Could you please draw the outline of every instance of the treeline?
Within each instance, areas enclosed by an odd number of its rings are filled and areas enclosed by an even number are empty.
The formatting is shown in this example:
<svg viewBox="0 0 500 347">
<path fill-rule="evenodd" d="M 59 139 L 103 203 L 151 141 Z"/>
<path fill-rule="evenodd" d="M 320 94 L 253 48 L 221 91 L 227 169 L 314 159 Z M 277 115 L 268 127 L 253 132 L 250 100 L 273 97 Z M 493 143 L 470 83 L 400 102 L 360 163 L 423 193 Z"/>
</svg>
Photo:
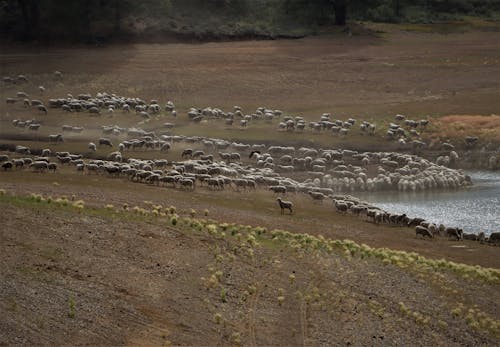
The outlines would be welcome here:
<svg viewBox="0 0 500 347">
<path fill-rule="evenodd" d="M 494 16 L 500 11 L 500 0 L 141 0 L 0 0 L 0 37 L 21 40 L 64 40 L 92 42 L 118 38 L 153 35 L 190 35 L 201 38 L 241 36 L 299 36 L 315 32 L 319 28 L 331 25 L 344 25 L 350 20 L 363 20 L 389 22 L 428 22 L 452 19 L 465 15 L 482 16 Z"/>
</svg>

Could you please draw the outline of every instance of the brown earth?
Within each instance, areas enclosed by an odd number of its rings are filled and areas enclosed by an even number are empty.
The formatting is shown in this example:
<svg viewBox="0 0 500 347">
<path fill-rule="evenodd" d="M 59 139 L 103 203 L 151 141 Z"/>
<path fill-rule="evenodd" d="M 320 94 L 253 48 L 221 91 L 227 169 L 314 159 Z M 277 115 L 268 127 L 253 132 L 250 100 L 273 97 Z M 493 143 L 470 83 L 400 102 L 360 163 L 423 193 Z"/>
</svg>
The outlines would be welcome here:
<svg viewBox="0 0 500 347">
<path fill-rule="evenodd" d="M 399 346 L 493 345 L 498 343 L 498 285 L 462 279 L 450 273 L 386 265 L 379 260 L 290 247 L 273 242 L 249 246 L 232 238 L 218 237 L 188 226 L 170 227 L 166 222 L 114 214 L 105 210 L 58 208 L 53 205 L 1 198 L 0 206 L 3 227 L 0 232 L 2 263 L 0 270 L 0 338 L 4 345 L 190 345 L 202 346 L 227 345 L 346 345 Z"/>
</svg>

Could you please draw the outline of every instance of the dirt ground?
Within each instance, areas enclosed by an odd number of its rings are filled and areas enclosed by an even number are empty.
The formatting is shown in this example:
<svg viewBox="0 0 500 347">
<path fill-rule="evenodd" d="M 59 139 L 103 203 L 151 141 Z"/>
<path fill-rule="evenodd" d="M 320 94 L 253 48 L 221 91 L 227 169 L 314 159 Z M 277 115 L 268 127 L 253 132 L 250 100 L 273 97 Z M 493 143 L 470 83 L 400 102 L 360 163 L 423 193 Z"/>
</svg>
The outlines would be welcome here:
<svg viewBox="0 0 500 347">
<path fill-rule="evenodd" d="M 446 34 L 392 31 L 384 34 L 352 36 L 314 37 L 297 40 L 255 41 L 195 44 L 141 44 L 92 48 L 56 48 L 2 47 L 0 58 L 3 75 L 28 74 L 34 83 L 21 88 L 34 94 L 39 84 L 45 85 L 50 96 L 105 91 L 130 96 L 139 96 L 145 99 L 173 100 L 179 108 L 214 106 L 227 108 L 236 105 L 252 110 L 261 105 L 315 117 L 322 112 L 331 112 L 336 115 L 355 115 L 373 117 L 406 113 L 411 117 L 452 114 L 479 114 L 488 115 L 499 112 L 498 98 L 500 67 L 500 51 L 497 44 L 500 33 L 476 31 Z M 51 73 L 56 70 L 62 71 L 65 75 L 63 81 L 54 81 Z M 21 87 L 15 86 L 11 89 L 1 89 L 5 98 Z"/>
<path fill-rule="evenodd" d="M 2 259 L 0 289 L 0 338 L 4 345 L 190 345 L 202 346 L 229 345 L 366 345 L 377 346 L 416 345 L 420 346 L 475 345 L 495 345 L 498 341 L 498 285 L 461 279 L 452 274 L 386 265 L 380 261 L 297 249 L 272 243 L 251 248 L 234 240 L 213 236 L 190 227 L 172 227 L 163 222 L 132 220 L 107 214 L 69 210 L 23 200 L 11 202 L 1 199 L 0 208 L 3 225 L 0 234 Z M 253 256 L 246 255 L 250 248 Z"/>
</svg>

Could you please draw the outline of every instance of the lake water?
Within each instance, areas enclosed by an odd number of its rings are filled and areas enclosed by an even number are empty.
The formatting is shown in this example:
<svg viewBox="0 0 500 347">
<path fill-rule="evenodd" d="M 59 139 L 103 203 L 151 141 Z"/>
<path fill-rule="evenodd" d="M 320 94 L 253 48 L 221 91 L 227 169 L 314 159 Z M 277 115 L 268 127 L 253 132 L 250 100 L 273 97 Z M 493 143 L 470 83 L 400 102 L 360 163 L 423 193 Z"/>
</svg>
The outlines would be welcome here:
<svg viewBox="0 0 500 347">
<path fill-rule="evenodd" d="M 421 217 L 435 223 L 442 223 L 446 226 L 454 226 L 461 227 L 464 231 L 476 233 L 483 231 L 487 234 L 500 231 L 500 172 L 472 171 L 467 173 L 472 177 L 474 185 L 465 189 L 441 191 L 407 192 L 388 192 L 356 193 L 352 194 L 390 212 L 406 213 L 409 217 Z"/>
</svg>

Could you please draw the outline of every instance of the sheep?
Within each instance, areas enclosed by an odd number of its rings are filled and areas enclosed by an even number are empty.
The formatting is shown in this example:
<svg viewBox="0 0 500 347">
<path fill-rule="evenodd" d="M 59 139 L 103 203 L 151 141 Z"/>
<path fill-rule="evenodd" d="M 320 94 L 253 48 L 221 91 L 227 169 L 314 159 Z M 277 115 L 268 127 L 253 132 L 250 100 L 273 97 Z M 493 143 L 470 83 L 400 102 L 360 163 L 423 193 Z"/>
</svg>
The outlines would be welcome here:
<svg viewBox="0 0 500 347">
<path fill-rule="evenodd" d="M 0 162 L 4 162 L 9 160 L 9 155 L 1 154 L 0 157 Z"/>
<path fill-rule="evenodd" d="M 319 201 L 321 204 L 326 197 L 323 193 L 319 192 L 311 191 L 309 191 L 309 194 L 314 201 Z"/>
<path fill-rule="evenodd" d="M 97 150 L 96 145 L 95 143 L 91 142 L 88 145 L 88 149 L 93 152 L 95 152 Z"/>
<path fill-rule="evenodd" d="M 184 178 L 180 180 L 179 179 L 179 184 L 180 184 L 182 188 L 187 189 L 194 190 L 195 188 L 194 180 L 193 180 L 189 178 Z"/>
<path fill-rule="evenodd" d="M 432 233 L 425 227 L 420 225 L 415 226 L 416 236 L 417 238 L 419 234 L 420 235 L 424 238 L 427 237 L 432 238 L 434 237 Z"/>
<path fill-rule="evenodd" d="M 64 142 L 62 134 L 56 134 L 54 135 L 49 135 L 49 142 Z"/>
<path fill-rule="evenodd" d="M 270 186 L 269 189 L 270 190 L 277 194 L 279 193 L 284 194 L 286 194 L 287 190 L 287 187 L 285 186 L 280 185 L 276 185 L 274 186 Z"/>
<path fill-rule="evenodd" d="M 43 105 L 38 105 L 37 108 L 39 112 L 43 112 L 46 116 L 48 112 L 48 111 L 46 107 Z"/>
<path fill-rule="evenodd" d="M 104 145 L 111 147 L 113 147 L 113 145 L 110 139 L 106 138 L 100 138 L 99 141 L 99 146 Z"/>
<path fill-rule="evenodd" d="M 291 215 L 293 212 L 293 203 L 289 201 L 285 201 L 278 197 L 277 199 L 276 199 L 279 205 L 281 210 L 281 214 L 284 215 L 285 208 L 286 209 L 288 209 Z"/>
<path fill-rule="evenodd" d="M 55 72 L 54 70 L 54 74 L 53 72 L 55 78 L 58 79 L 62 79 L 63 75 L 62 72 L 56 70 Z"/>
<path fill-rule="evenodd" d="M 343 213 L 346 214 L 349 208 L 347 204 L 344 200 L 338 200 L 334 199 L 333 202 L 335 206 L 337 212 Z"/>
<path fill-rule="evenodd" d="M 57 163 L 51 162 L 53 163 L 48 163 L 48 170 L 51 171 L 51 169 L 54 173 L 57 169 Z"/>
<path fill-rule="evenodd" d="M 492 232 L 489 237 L 488 242 L 491 243 L 497 244 L 500 243 L 500 232 Z"/>
<path fill-rule="evenodd" d="M 25 163 L 23 159 L 13 159 L 12 161 L 16 169 L 20 167 L 21 168 L 23 168 Z"/>
<path fill-rule="evenodd" d="M 41 125 L 42 124 L 36 123 L 31 123 L 30 125 L 29 123 L 28 129 L 32 131 L 36 131 L 39 130 L 39 129 Z"/>
<path fill-rule="evenodd" d="M 31 167 L 35 170 L 33 171 L 43 171 L 48 169 L 48 163 L 44 161 L 35 161 L 29 166 Z"/>
<path fill-rule="evenodd" d="M 3 171 L 10 170 L 12 169 L 14 165 L 13 162 L 9 161 L 7 161 L 2 163 L 1 168 L 5 170 Z"/>
<path fill-rule="evenodd" d="M 29 81 L 28 78 L 24 75 L 21 74 L 17 76 L 16 80 L 19 82 L 27 82 Z"/>
<path fill-rule="evenodd" d="M 476 136 L 466 136 L 465 138 L 466 146 L 470 148 L 471 147 L 472 147 L 478 142 L 479 138 Z"/>
<path fill-rule="evenodd" d="M 447 227 L 444 231 L 446 236 L 449 238 L 456 238 L 457 240 L 458 241 L 462 239 L 463 239 L 463 234 L 462 229 L 458 228 Z"/>
<path fill-rule="evenodd" d="M 191 158 L 193 153 L 193 150 L 191 149 L 184 149 L 181 154 L 181 158 Z"/>
<path fill-rule="evenodd" d="M 230 153 L 230 160 L 233 161 L 240 161 L 241 159 L 241 157 L 239 153 Z"/>
<path fill-rule="evenodd" d="M 42 149 L 41 154 L 42 157 L 46 157 L 50 156 L 52 152 L 51 151 L 50 149 Z"/>
</svg>

